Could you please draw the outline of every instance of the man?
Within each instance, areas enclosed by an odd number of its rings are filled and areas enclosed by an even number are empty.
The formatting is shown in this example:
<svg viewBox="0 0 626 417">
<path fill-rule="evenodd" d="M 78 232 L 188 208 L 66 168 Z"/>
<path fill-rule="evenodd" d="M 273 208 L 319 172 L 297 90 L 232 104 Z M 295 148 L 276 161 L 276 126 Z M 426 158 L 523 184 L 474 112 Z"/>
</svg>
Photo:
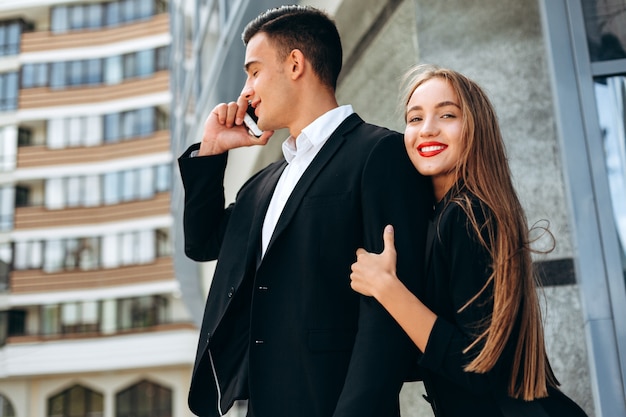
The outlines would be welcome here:
<svg viewBox="0 0 626 417">
<path fill-rule="evenodd" d="M 375 300 L 357 295 L 350 287 L 350 268 L 357 248 L 381 251 L 383 226 L 393 223 L 397 232 L 398 274 L 411 289 L 422 268 L 426 222 L 431 202 L 429 183 L 414 170 L 407 157 L 400 134 L 362 122 L 349 105 L 339 107 L 334 93 L 342 59 L 341 43 L 334 23 L 323 13 L 311 7 L 285 6 L 262 13 L 244 29 L 246 85 L 236 102 L 218 104 L 206 120 L 202 142 L 189 148 L 178 161 L 185 189 L 185 253 L 195 261 L 218 260 L 205 311 L 189 395 L 190 409 L 199 416 L 217 416 L 226 413 L 236 399 L 248 399 L 248 417 L 399 416 L 398 394 L 417 353 L 407 336 Z M 282 144 L 285 158 L 265 168 L 242 185 L 235 202 L 224 210 L 223 178 L 228 149 L 266 143 L 276 129 L 288 128 L 291 136 Z M 256 139 L 242 123 L 248 105 L 253 107 L 263 134 Z"/>
</svg>

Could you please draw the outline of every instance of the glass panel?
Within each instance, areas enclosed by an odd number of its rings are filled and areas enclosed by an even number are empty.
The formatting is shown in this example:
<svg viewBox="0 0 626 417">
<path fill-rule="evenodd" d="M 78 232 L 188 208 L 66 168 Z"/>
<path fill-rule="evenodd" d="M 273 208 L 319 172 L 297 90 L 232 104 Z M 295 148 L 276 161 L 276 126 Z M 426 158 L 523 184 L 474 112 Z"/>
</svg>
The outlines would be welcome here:
<svg viewBox="0 0 626 417">
<path fill-rule="evenodd" d="M 119 248 L 119 237 L 116 235 L 105 235 L 102 239 L 102 255 L 101 253 L 102 263 L 104 268 L 114 268 L 120 265 Z"/>
<path fill-rule="evenodd" d="M 66 188 L 66 203 L 68 207 L 76 207 L 81 205 L 83 196 L 83 182 L 81 177 L 71 177 L 67 179 Z"/>
<path fill-rule="evenodd" d="M 137 130 L 138 135 L 142 136 L 146 136 L 151 134 L 154 130 L 156 122 L 155 121 L 155 109 L 153 107 L 140 109 L 136 111 L 138 120 L 137 123 Z"/>
<path fill-rule="evenodd" d="M 122 70 L 122 56 L 114 56 L 106 58 L 105 63 L 106 72 L 105 73 L 105 82 L 108 84 L 117 84 L 121 82 L 123 77 Z"/>
<path fill-rule="evenodd" d="M 97 3 L 99 4 L 94 4 L 86 6 L 87 8 L 86 15 L 87 13 L 86 20 L 86 27 L 91 28 L 99 28 L 102 24 L 103 4 Z"/>
<path fill-rule="evenodd" d="M 104 138 L 105 142 L 110 143 L 119 141 L 121 134 L 121 113 L 114 113 L 112 114 L 108 114 L 104 116 Z"/>
<path fill-rule="evenodd" d="M 13 219 L 15 203 L 15 187 L 0 187 L 0 231 L 7 231 L 12 229 L 13 225 Z"/>
<path fill-rule="evenodd" d="M 20 33 L 21 31 L 20 24 L 16 22 L 13 23 L 8 26 L 7 37 L 8 44 L 5 51 L 10 55 L 16 55 L 19 53 L 20 39 Z"/>
<path fill-rule="evenodd" d="M 138 182 L 138 172 L 134 170 L 128 170 L 122 172 L 122 182 L 123 186 L 122 193 L 122 201 L 131 201 L 136 198 L 137 194 Z"/>
<path fill-rule="evenodd" d="M 85 75 L 87 84 L 98 84 L 102 82 L 102 67 L 100 59 L 89 59 L 86 63 L 86 73 Z"/>
<path fill-rule="evenodd" d="M 83 61 L 71 61 L 69 64 L 69 76 L 70 80 L 69 85 L 79 85 L 83 83 Z"/>
<path fill-rule="evenodd" d="M 72 6 L 70 9 L 70 25 L 71 29 L 81 29 L 85 27 L 85 10 L 83 5 L 79 5 L 77 6 Z"/>
<path fill-rule="evenodd" d="M 50 240 L 46 242 L 45 250 L 44 265 L 44 270 L 47 272 L 55 272 L 61 270 L 63 266 L 63 262 L 64 252 L 62 241 L 58 240 Z"/>
<path fill-rule="evenodd" d="M 155 192 L 154 172 L 154 167 L 145 167 L 138 170 L 138 177 L 139 184 L 138 195 L 139 199 L 148 199 L 153 197 Z"/>
<path fill-rule="evenodd" d="M 64 182 L 62 178 L 54 178 L 46 180 L 45 189 L 45 204 L 46 208 L 51 210 L 64 208 L 65 204 L 64 195 L 65 197 L 65 186 Z"/>
<path fill-rule="evenodd" d="M 608 180 L 611 196 L 613 213 L 620 245 L 622 258 L 622 266 L 626 280 L 626 75 L 597 78 L 594 83 L 598 112 L 599 121 L 603 138 L 603 143 Z"/>
<path fill-rule="evenodd" d="M 106 4 L 106 10 L 105 25 L 110 26 L 117 26 L 120 22 L 120 6 L 119 2 L 115 1 Z"/>
<path fill-rule="evenodd" d="M 65 147 L 67 133 L 65 119 L 48 119 L 47 140 L 47 144 L 48 148 L 53 149 L 59 149 Z"/>
<path fill-rule="evenodd" d="M 88 207 L 99 206 L 101 199 L 101 189 L 100 185 L 101 183 L 99 175 L 90 175 L 84 178 L 85 184 L 85 195 L 84 199 L 83 204 Z"/>
<path fill-rule="evenodd" d="M 52 12 L 51 25 L 52 32 L 64 32 L 69 29 L 68 8 L 67 6 L 59 6 L 54 8 L 53 8 Z"/>
<path fill-rule="evenodd" d="M 53 62 L 51 68 L 51 75 L 50 86 L 53 88 L 58 88 L 66 86 L 66 62 Z"/>
<path fill-rule="evenodd" d="M 586 29 L 587 33 L 587 40 L 592 62 L 626 58 L 626 0 L 583 0 L 582 3 Z"/>
<path fill-rule="evenodd" d="M 108 205 L 117 204 L 120 200 L 121 195 L 120 184 L 120 175 L 117 171 L 112 173 L 106 173 L 104 176 L 104 203 Z"/>
<path fill-rule="evenodd" d="M 39 63 L 41 64 L 36 64 L 36 73 L 35 86 L 40 87 L 42 87 L 47 86 L 48 82 L 48 64 L 46 63 Z"/>
<path fill-rule="evenodd" d="M 35 64 L 24 64 L 22 67 L 22 88 L 31 88 L 35 86 Z"/>
<path fill-rule="evenodd" d="M 137 77 L 146 76 L 150 75 L 155 72 L 155 51 L 151 49 L 137 52 Z"/>
<path fill-rule="evenodd" d="M 156 166 L 157 171 L 156 184 L 156 191 L 159 192 L 168 191 L 170 188 L 171 166 L 168 163 L 163 165 Z"/>
<path fill-rule="evenodd" d="M 57 334 L 60 332 L 60 309 L 58 305 L 43 305 L 42 308 L 42 331 L 44 335 Z"/>
<path fill-rule="evenodd" d="M 84 142 L 85 146 L 91 146 L 100 145 L 102 142 L 103 129 L 102 126 L 102 117 L 93 115 L 95 116 L 86 116 L 86 130 L 87 134 Z"/>
<path fill-rule="evenodd" d="M 69 121 L 68 132 L 68 141 L 67 145 L 73 147 L 82 145 L 83 141 L 83 117 L 71 117 L 67 120 Z"/>
<path fill-rule="evenodd" d="M 14 126 L 8 126 L 4 127 L 0 127 L 0 172 L 5 171 L 10 171 L 15 169 L 16 163 L 18 140 L 18 129 Z"/>
</svg>

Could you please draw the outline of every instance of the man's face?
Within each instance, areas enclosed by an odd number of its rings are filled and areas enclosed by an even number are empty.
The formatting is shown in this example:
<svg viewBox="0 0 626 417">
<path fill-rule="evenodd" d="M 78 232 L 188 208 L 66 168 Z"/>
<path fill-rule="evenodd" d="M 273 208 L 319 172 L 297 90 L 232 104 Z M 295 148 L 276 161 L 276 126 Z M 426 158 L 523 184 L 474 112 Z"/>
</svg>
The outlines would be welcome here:
<svg viewBox="0 0 626 417">
<path fill-rule="evenodd" d="M 283 128 L 288 128 L 293 114 L 291 97 L 293 97 L 292 86 L 288 74 L 287 61 L 279 62 L 276 49 L 266 34 L 261 32 L 253 36 L 247 44 L 244 65 L 247 76 L 246 82 L 242 93 L 251 103 L 259 120 L 257 124 L 261 130 L 277 130 Z"/>
</svg>

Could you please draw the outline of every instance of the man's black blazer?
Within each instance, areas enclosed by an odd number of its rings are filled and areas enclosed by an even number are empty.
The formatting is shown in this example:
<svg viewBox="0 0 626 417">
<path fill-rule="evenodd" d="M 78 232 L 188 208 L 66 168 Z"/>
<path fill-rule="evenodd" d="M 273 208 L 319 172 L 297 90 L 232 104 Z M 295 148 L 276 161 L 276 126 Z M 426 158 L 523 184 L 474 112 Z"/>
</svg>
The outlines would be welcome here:
<svg viewBox="0 0 626 417">
<path fill-rule="evenodd" d="M 197 261 L 218 259 L 204 314 L 189 396 L 189 408 L 199 416 L 217 416 L 227 411 L 236 399 L 249 398 L 254 417 L 399 416 L 398 394 L 411 366 L 416 360 L 417 348 L 392 318 L 373 298 L 361 296 L 351 289 L 349 275 L 357 247 L 380 253 L 384 225 L 394 224 L 398 257 L 398 276 L 413 290 L 422 270 L 427 219 L 432 203 L 430 181 L 418 174 L 408 159 L 401 134 L 367 124 L 354 113 L 336 129 L 300 179 L 284 208 L 264 257 L 260 261 L 261 229 L 270 198 L 286 163 L 284 159 L 268 166 L 246 182 L 237 194 L 236 201 L 225 209 L 223 181 L 227 155 L 189 158 L 196 144 L 178 159 L 185 191 L 184 231 L 186 255 Z"/>
</svg>

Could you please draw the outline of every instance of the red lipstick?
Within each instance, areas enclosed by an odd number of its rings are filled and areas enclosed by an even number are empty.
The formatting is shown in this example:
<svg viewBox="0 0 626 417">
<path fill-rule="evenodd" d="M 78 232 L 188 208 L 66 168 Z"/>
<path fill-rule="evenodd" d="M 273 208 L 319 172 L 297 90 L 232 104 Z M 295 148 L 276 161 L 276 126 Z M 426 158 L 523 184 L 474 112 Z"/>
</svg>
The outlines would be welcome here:
<svg viewBox="0 0 626 417">
<path fill-rule="evenodd" d="M 417 150 L 421 157 L 430 157 L 435 156 L 444 151 L 448 146 L 439 142 L 425 142 L 418 145 Z"/>
</svg>

